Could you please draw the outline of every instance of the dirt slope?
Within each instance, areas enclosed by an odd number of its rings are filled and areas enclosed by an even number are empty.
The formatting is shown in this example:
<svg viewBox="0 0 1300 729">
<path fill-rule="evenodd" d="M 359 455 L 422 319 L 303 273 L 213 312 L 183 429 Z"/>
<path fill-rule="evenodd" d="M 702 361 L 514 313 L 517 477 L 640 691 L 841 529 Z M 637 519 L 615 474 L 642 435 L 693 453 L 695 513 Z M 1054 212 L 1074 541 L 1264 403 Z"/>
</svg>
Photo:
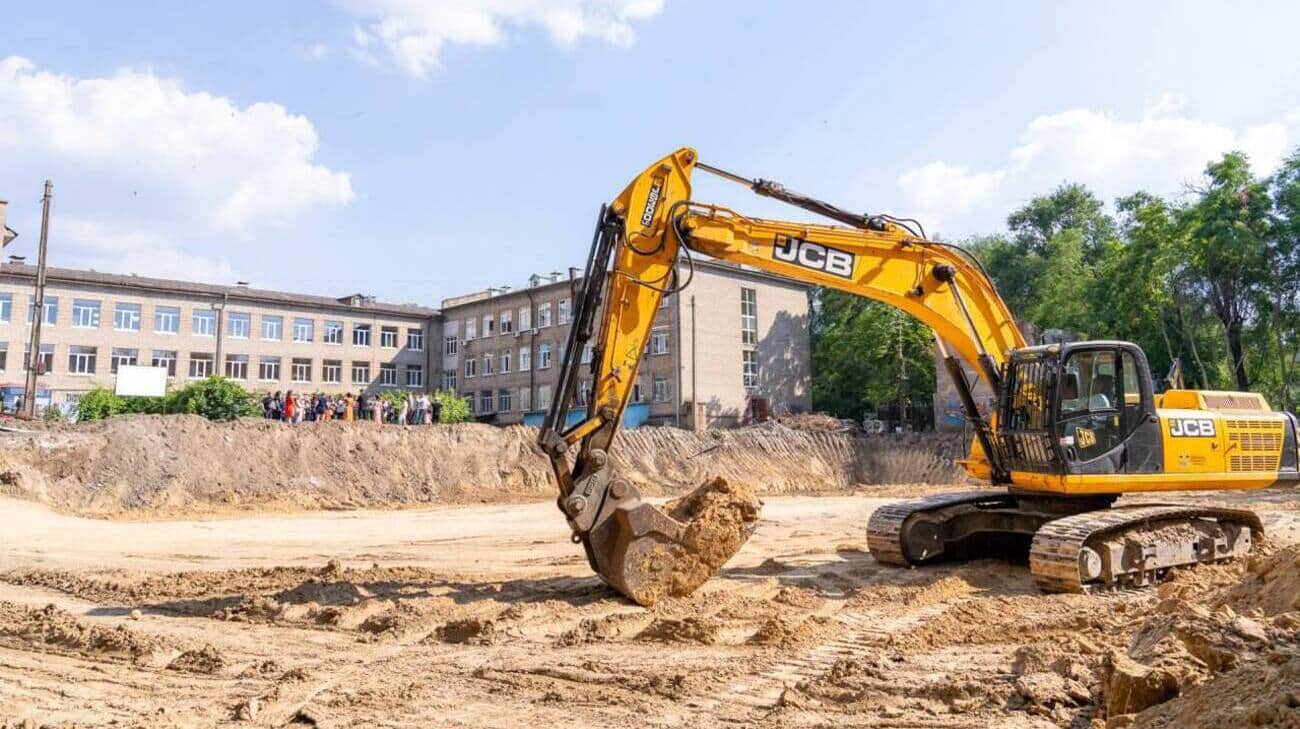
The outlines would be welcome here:
<svg viewBox="0 0 1300 729">
<path fill-rule="evenodd" d="M 61 510 L 83 514 L 142 516 L 181 515 L 248 509 L 388 508 L 439 503 L 514 502 L 548 498 L 556 492 L 548 464 L 534 444 L 537 430 L 520 426 L 504 428 L 476 424 L 415 428 L 356 423 L 309 423 L 293 426 L 261 420 L 214 424 L 196 416 L 129 416 L 96 423 L 56 427 L 32 433 L 0 432 L 0 494 L 37 501 Z M 961 478 L 953 462 L 964 446 L 952 438 L 912 436 L 862 438 L 849 433 L 804 432 L 773 424 L 732 431 L 696 433 L 668 428 L 649 428 L 622 432 L 613 454 L 617 470 L 649 495 L 678 495 L 711 477 L 750 482 L 766 494 L 836 492 L 861 484 L 942 483 Z"/>
</svg>

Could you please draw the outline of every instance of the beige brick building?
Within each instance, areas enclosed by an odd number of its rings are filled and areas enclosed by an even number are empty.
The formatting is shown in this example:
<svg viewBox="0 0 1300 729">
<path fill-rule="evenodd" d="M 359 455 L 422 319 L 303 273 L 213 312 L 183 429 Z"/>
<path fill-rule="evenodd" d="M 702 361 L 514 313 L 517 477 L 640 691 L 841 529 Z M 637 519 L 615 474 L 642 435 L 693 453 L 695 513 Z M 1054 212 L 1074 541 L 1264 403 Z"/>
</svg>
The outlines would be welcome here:
<svg viewBox="0 0 1300 729">
<path fill-rule="evenodd" d="M 633 394 L 633 410 L 640 410 L 649 423 L 701 427 L 730 426 L 744 421 L 749 406 L 778 411 L 804 411 L 810 408 L 809 288 L 760 272 L 709 261 L 697 261 L 691 285 L 679 294 L 666 297 L 655 319 Z M 470 398 L 478 418 L 497 423 L 535 422 L 549 405 L 571 322 L 573 301 L 579 290 L 576 268 L 566 274 L 538 275 L 518 289 L 505 287 L 442 301 L 441 386 Z M 583 403 L 591 385 L 589 376 L 579 382 L 579 403 Z M 585 351 L 582 360 L 590 363 L 591 352 Z"/>
<path fill-rule="evenodd" d="M 550 402 L 570 325 L 577 272 L 533 277 L 527 285 L 446 299 L 441 311 L 416 305 L 386 304 L 360 294 L 335 298 L 52 267 L 49 271 L 41 348 L 44 370 L 38 384 L 56 406 L 72 403 L 93 386 L 113 387 L 121 363 L 166 367 L 173 387 L 214 374 L 225 375 L 256 391 L 355 392 L 400 388 L 413 390 L 452 389 L 470 399 L 478 419 L 501 424 L 538 421 Z M 810 408 L 809 300 L 807 287 L 756 271 L 700 260 L 689 288 L 666 298 L 657 315 L 636 385 L 628 425 L 645 422 L 693 427 L 729 426 L 745 421 L 747 410 L 800 411 Z M 22 386 L 34 299 L 34 266 L 6 263 L 0 267 L 0 385 Z M 579 384 L 584 396 L 590 389 L 589 377 Z"/>
<path fill-rule="evenodd" d="M 221 373 L 259 391 L 357 392 L 388 387 L 427 388 L 431 374 L 431 344 L 439 335 L 437 312 L 426 307 L 380 303 L 359 294 L 338 299 L 255 289 L 243 286 L 222 286 L 89 271 L 49 268 L 41 348 L 45 372 L 38 385 L 50 391 L 53 404 L 72 402 L 94 385 L 112 386 L 120 363 L 167 367 L 173 384 Z M 0 380 L 7 384 L 22 384 L 34 301 L 34 266 L 6 264 L 0 267 Z"/>
</svg>

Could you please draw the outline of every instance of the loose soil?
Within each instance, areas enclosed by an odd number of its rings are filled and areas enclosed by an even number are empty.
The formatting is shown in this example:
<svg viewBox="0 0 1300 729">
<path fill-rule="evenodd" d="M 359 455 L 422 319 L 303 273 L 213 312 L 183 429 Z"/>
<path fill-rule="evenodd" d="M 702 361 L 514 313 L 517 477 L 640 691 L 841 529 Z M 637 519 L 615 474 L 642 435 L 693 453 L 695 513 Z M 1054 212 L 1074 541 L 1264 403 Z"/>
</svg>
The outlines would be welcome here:
<svg viewBox="0 0 1300 729">
<path fill-rule="evenodd" d="M 0 519 L 10 527 L 0 547 L 0 726 L 110 727 L 317 726 L 353 727 L 650 726 L 1194 727 L 1295 725 L 1300 618 L 1300 518 L 1292 492 L 1217 495 L 1221 503 L 1256 505 L 1272 536 L 1251 561 L 1182 571 L 1158 590 L 1097 596 L 1040 595 L 1021 566 L 988 561 L 907 571 L 878 565 L 864 547 L 868 514 L 890 498 L 766 496 L 756 531 L 716 577 L 688 596 L 666 596 L 648 609 L 610 591 L 592 575 L 553 504 L 450 506 L 422 510 L 341 512 L 195 521 L 112 522 L 61 515 L 29 502 L 0 499 Z M 1176 502 L 1203 499 L 1205 494 L 1171 494 Z"/>
<path fill-rule="evenodd" d="M 535 444 L 537 429 L 520 426 L 501 428 L 483 424 L 419 427 L 334 422 L 291 425 L 255 419 L 220 424 L 190 415 L 155 416 L 138 415 L 85 424 L 34 427 L 30 432 L 0 431 L 0 494 L 43 503 L 66 513 L 136 519 L 279 510 L 380 508 L 386 509 L 437 504 L 514 503 L 552 498 L 557 488 L 547 459 Z M 864 436 L 853 431 L 796 430 L 774 422 L 742 429 L 698 433 L 670 428 L 645 428 L 621 431 L 611 454 L 616 472 L 649 496 L 678 496 L 714 477 L 755 485 L 762 494 L 845 493 L 865 485 L 951 483 L 964 478 L 955 463 L 968 445 L 955 435 Z"/>
</svg>

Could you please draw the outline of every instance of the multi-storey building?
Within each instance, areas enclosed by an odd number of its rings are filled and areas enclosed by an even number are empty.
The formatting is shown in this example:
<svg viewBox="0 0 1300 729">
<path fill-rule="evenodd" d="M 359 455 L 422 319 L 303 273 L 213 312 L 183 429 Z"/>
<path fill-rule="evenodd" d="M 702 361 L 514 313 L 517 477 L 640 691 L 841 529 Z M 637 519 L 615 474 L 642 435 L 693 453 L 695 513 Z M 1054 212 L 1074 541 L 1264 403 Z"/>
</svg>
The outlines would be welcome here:
<svg viewBox="0 0 1300 729">
<path fill-rule="evenodd" d="M 806 286 L 756 271 L 709 261 L 697 261 L 689 288 L 664 298 L 651 330 L 631 399 L 649 422 L 701 428 L 742 423 L 750 410 L 801 411 L 810 408 L 809 296 Z M 442 301 L 441 386 L 469 398 L 478 419 L 501 423 L 536 422 L 550 403 L 571 324 L 574 299 L 581 285 L 574 268 L 567 275 L 533 276 L 526 286 L 516 289 L 504 287 Z M 578 404 L 584 405 L 592 387 L 589 376 L 579 381 Z M 584 364 L 592 361 L 589 347 L 580 355 Z"/>
<path fill-rule="evenodd" d="M 42 368 L 39 386 L 56 405 L 70 404 L 95 385 L 112 386 L 118 367 L 124 364 L 165 367 L 174 385 L 220 373 L 258 391 L 362 392 L 388 388 L 453 390 L 468 398 L 478 419 L 498 423 L 536 422 L 549 405 L 571 322 L 577 272 L 533 277 L 525 288 L 496 290 L 444 300 L 442 311 L 414 305 L 385 304 L 359 294 L 337 298 L 51 267 L 48 272 L 40 351 Z M 665 298 L 653 325 L 633 393 L 635 421 L 703 428 L 741 423 L 752 410 L 798 411 L 810 408 L 809 300 L 807 287 L 756 271 L 700 260 L 689 288 Z M 0 384 L 22 385 L 34 306 L 34 267 L 6 263 L 0 267 Z M 580 381 L 579 404 L 584 404 L 592 386 L 589 377 Z M 590 349 L 579 356 L 590 363 Z"/>
<path fill-rule="evenodd" d="M 54 405 L 72 401 L 96 384 L 110 385 L 121 364 L 163 366 L 175 383 L 220 373 L 257 390 L 359 392 L 388 387 L 427 388 L 431 378 L 431 343 L 440 336 L 436 310 L 418 306 L 381 303 L 361 294 L 334 298 L 253 289 L 242 285 L 222 286 L 89 271 L 49 268 L 40 347 L 43 369 L 39 387 L 49 390 Z M 0 267 L 0 377 L 22 384 L 34 304 L 34 266 L 6 263 Z"/>
</svg>

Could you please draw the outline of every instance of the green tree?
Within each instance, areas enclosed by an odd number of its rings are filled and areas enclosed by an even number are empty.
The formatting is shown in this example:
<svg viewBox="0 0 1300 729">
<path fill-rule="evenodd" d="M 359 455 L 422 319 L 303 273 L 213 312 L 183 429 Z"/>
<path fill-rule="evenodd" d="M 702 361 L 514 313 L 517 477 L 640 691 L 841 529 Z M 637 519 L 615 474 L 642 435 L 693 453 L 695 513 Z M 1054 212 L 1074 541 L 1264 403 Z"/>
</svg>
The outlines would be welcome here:
<svg viewBox="0 0 1300 729">
<path fill-rule="evenodd" d="M 829 289 L 818 289 L 815 294 L 812 327 L 813 408 L 847 418 L 859 419 L 867 412 L 898 400 L 901 386 L 913 401 L 921 401 L 935 390 L 933 337 L 929 328 L 917 320 L 889 306 L 856 295 Z M 898 353 L 900 341 L 904 352 L 901 364 Z M 900 377 L 905 365 L 906 379 Z"/>
<path fill-rule="evenodd" d="M 472 420 L 472 414 L 466 399 L 459 396 L 453 391 L 447 390 L 435 390 L 431 396 L 431 401 L 441 403 L 439 422 L 445 424 L 465 422 Z"/>
<path fill-rule="evenodd" d="M 1194 283 L 1222 325 L 1231 370 L 1238 390 L 1249 390 L 1251 384 L 1246 361 L 1246 330 L 1255 316 L 1257 303 L 1266 296 L 1268 250 L 1266 246 L 1270 231 L 1272 201 L 1265 183 L 1253 177 L 1245 154 L 1233 152 L 1206 167 L 1207 184 L 1194 203 L 1181 212 L 1188 232 L 1187 264 Z"/>
<path fill-rule="evenodd" d="M 77 404 L 77 413 L 78 421 L 86 422 L 108 418 L 125 412 L 125 403 L 113 391 L 103 387 L 95 387 L 82 395 Z"/>
</svg>

